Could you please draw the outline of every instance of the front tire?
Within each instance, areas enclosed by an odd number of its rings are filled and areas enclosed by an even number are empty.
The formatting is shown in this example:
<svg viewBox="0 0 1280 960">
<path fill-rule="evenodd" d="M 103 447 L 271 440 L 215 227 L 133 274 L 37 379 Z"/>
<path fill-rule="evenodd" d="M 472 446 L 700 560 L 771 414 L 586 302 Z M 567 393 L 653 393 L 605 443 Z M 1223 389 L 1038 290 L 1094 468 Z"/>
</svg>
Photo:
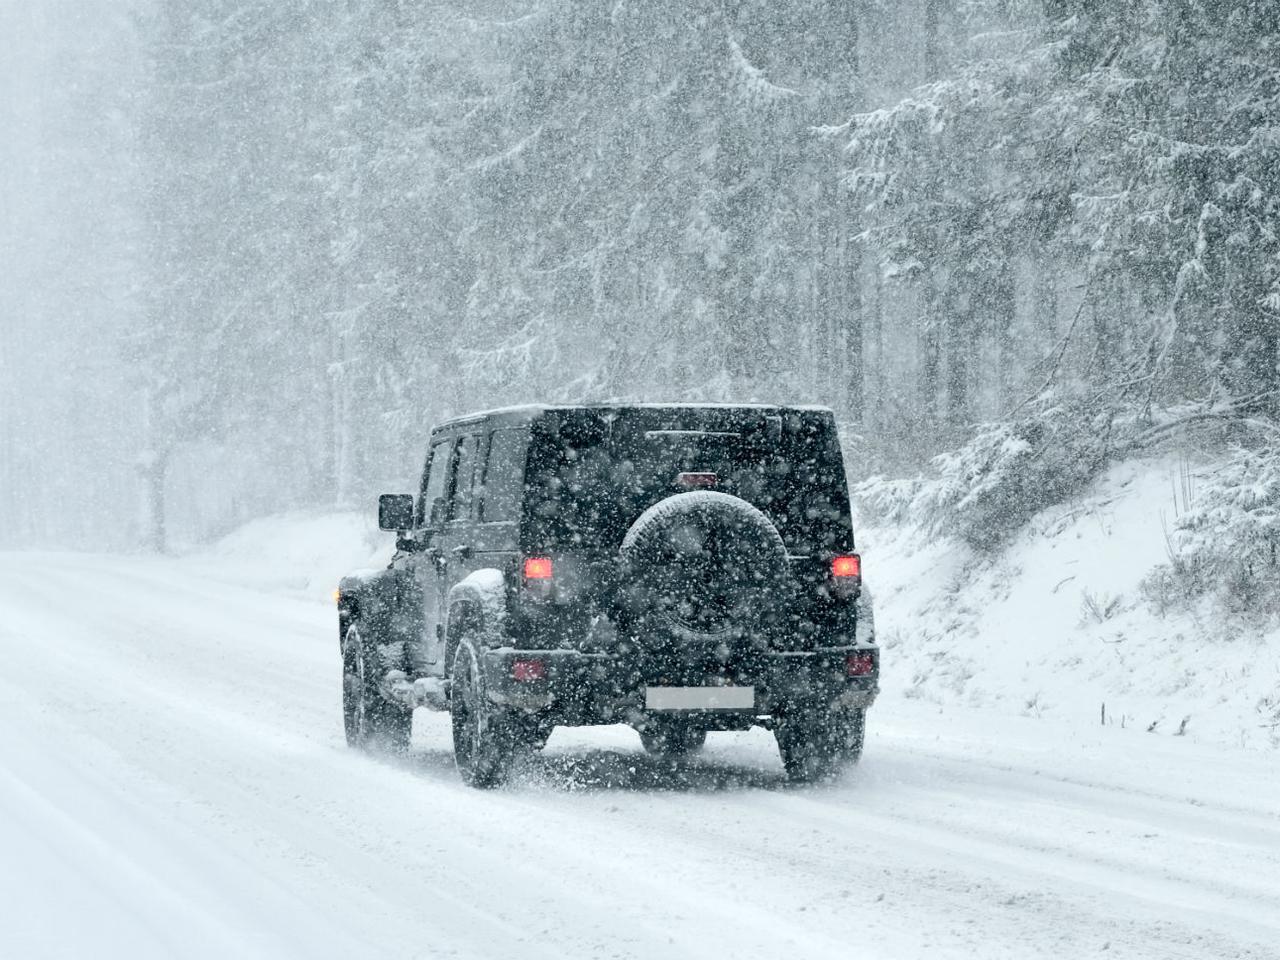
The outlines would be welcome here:
<svg viewBox="0 0 1280 960">
<path fill-rule="evenodd" d="M 343 710 L 344 730 L 348 746 L 365 751 L 383 750 L 398 753 L 408 750 L 412 726 L 412 713 L 386 701 L 378 691 L 376 682 L 377 672 L 375 666 L 378 654 L 375 646 L 366 642 L 357 623 L 352 623 L 347 630 L 343 646 Z"/>
</svg>

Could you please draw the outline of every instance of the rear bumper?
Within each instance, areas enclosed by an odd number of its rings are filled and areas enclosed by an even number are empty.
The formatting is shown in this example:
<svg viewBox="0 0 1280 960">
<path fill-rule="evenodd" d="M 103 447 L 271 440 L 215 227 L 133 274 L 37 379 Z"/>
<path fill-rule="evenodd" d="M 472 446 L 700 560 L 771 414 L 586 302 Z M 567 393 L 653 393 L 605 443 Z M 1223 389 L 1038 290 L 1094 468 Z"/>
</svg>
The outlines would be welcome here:
<svg viewBox="0 0 1280 960">
<path fill-rule="evenodd" d="M 518 650 L 503 648 L 481 653 L 489 699 L 498 704 L 544 715 L 549 722 L 569 724 L 636 723 L 655 713 L 646 708 L 646 684 L 631 662 L 611 654 L 558 650 Z M 736 676 L 732 684 L 754 686 L 754 704 L 751 708 L 677 711 L 683 715 L 714 714 L 729 725 L 817 706 L 843 711 L 869 708 L 878 694 L 879 652 L 875 646 L 861 645 L 800 652 L 779 652 L 760 655 L 749 674 Z M 874 670 L 865 676 L 847 676 L 848 656 L 869 653 L 874 657 Z M 517 661 L 541 661 L 544 675 L 536 680 L 515 680 L 513 666 Z"/>
</svg>

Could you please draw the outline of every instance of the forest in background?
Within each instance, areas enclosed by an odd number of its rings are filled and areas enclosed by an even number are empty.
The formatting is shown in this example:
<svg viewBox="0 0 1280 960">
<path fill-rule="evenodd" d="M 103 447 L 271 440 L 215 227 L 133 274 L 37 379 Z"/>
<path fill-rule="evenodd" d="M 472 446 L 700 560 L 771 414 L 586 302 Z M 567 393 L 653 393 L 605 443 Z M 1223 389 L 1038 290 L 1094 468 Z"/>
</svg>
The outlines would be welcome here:
<svg viewBox="0 0 1280 960">
<path fill-rule="evenodd" d="M 171 0 L 104 12 L 53 1 L 0 13 L 5 69 L 0 185 L 6 232 L 0 235 L 0 489 L 6 542 L 128 546 L 159 540 L 156 505 L 164 499 L 171 540 L 202 540 L 256 515 L 312 505 L 355 505 L 410 482 L 432 422 L 469 409 L 528 401 L 723 400 L 826 403 L 838 411 L 854 476 L 920 476 L 935 455 L 934 482 L 874 483 L 862 492 L 869 509 L 947 516 L 943 529 L 985 546 L 1042 503 L 1068 495 L 1108 460 L 1194 423 L 1240 453 L 1201 531 L 1238 521 L 1274 571 L 1280 492 L 1276 430 L 1280 277 L 1280 27 L 1271 0 L 794 0 L 359 2 L 352 0 Z M 22 36 L 57 39 L 33 49 Z"/>
</svg>

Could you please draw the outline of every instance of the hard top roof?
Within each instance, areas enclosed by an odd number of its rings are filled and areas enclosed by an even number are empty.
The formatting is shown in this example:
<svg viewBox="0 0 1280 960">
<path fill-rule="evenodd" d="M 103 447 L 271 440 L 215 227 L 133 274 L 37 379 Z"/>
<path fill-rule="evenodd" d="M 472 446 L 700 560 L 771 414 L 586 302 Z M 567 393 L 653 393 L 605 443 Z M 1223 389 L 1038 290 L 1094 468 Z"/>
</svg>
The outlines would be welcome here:
<svg viewBox="0 0 1280 960">
<path fill-rule="evenodd" d="M 528 422 L 545 413 L 555 411 L 590 410 L 622 410 L 635 409 L 658 410 L 748 410 L 761 412 L 788 411 L 832 413 L 831 408 L 820 405 L 792 404 L 681 402 L 600 402 L 577 404 L 535 404 L 515 405 L 478 411 L 446 419 L 432 429 L 432 434 L 456 427 L 493 419 L 498 419 L 508 422 Z"/>
</svg>

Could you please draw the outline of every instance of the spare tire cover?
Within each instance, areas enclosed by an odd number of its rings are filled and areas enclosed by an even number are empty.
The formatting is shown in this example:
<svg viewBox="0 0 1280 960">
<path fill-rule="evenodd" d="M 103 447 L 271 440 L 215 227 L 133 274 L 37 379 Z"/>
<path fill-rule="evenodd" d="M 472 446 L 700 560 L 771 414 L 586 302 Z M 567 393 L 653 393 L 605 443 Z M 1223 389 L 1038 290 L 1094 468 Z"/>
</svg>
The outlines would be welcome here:
<svg viewBox="0 0 1280 960">
<path fill-rule="evenodd" d="M 740 498 L 716 491 L 697 491 L 674 495 L 647 509 L 628 530 L 621 547 L 627 608 L 638 618 L 653 618 L 676 634 L 691 639 L 716 639 L 753 628 L 764 610 L 779 598 L 788 580 L 786 548 L 778 531 L 761 511 Z"/>
</svg>

